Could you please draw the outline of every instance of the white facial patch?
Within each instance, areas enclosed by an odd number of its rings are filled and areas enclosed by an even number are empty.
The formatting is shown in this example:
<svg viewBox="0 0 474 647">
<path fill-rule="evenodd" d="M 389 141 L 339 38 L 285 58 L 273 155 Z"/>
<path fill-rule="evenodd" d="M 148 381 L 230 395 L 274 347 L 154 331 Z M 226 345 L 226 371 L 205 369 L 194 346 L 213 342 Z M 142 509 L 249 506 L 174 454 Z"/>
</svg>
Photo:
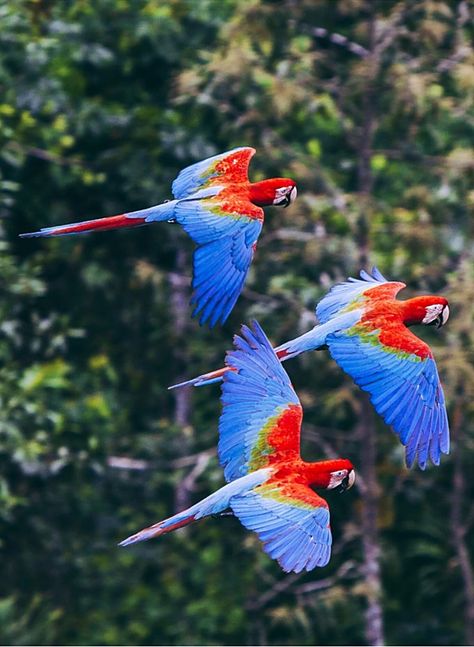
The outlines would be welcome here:
<svg viewBox="0 0 474 647">
<path fill-rule="evenodd" d="M 426 307 L 426 314 L 422 321 L 423 324 L 428 324 L 432 322 L 442 313 L 445 306 L 442 304 L 434 304 Z M 445 323 L 444 318 L 444 312 L 443 315 L 443 323 Z M 448 318 L 449 316 L 449 308 L 448 310 Z"/>
<path fill-rule="evenodd" d="M 330 479 L 329 483 L 327 487 L 328 489 L 332 489 L 339 486 L 346 477 L 348 475 L 348 471 L 344 469 L 345 470 L 338 470 L 334 472 L 331 472 Z M 355 479 L 355 474 L 354 477 Z"/>
</svg>

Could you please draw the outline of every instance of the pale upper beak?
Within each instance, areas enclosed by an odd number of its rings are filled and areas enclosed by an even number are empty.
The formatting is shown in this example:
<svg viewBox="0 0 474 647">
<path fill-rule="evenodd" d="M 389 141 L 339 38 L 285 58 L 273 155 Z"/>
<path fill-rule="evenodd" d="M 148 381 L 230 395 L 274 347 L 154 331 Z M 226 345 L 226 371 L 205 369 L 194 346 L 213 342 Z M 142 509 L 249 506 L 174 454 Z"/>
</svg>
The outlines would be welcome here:
<svg viewBox="0 0 474 647">
<path fill-rule="evenodd" d="M 446 305 L 443 310 L 442 313 L 442 317 L 441 321 L 440 326 L 446 324 L 449 318 L 450 314 L 449 306 L 447 305 Z"/>
<path fill-rule="evenodd" d="M 285 207 L 288 206 L 294 202 L 296 200 L 297 196 L 297 188 L 295 185 L 290 192 L 289 195 L 289 200 Z"/>
<path fill-rule="evenodd" d="M 445 325 L 449 318 L 450 313 L 449 309 L 450 308 L 446 305 L 438 316 L 434 321 L 433 323 L 434 323 L 437 329 L 438 329 L 444 325 Z"/>
</svg>

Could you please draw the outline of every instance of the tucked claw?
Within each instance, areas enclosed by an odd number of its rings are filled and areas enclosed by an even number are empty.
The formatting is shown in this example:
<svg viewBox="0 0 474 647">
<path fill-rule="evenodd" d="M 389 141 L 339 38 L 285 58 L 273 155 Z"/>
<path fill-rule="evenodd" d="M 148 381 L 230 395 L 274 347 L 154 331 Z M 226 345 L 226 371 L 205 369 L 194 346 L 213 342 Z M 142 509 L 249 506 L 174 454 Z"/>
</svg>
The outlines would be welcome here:
<svg viewBox="0 0 474 647">
<path fill-rule="evenodd" d="M 225 511 L 218 513 L 212 514 L 211 516 L 212 518 L 229 517 L 235 517 L 235 515 L 233 511 L 231 510 L 227 510 L 229 511 Z"/>
</svg>

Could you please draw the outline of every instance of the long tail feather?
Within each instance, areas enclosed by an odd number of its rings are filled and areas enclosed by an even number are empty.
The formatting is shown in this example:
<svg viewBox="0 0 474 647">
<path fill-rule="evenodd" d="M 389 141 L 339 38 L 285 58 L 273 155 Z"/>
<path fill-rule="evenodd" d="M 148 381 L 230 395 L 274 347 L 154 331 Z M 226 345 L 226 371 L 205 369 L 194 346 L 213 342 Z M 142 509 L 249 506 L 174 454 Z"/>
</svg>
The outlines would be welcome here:
<svg viewBox="0 0 474 647">
<path fill-rule="evenodd" d="M 271 470 L 267 469 L 258 470 L 224 485 L 223 487 L 199 502 L 187 509 L 171 517 L 144 529 L 120 542 L 118 546 L 125 546 L 150 539 L 169 532 L 176 530 L 202 518 L 207 516 L 225 511 L 229 507 L 232 497 L 243 493 L 262 483 L 269 477 Z"/>
<path fill-rule="evenodd" d="M 214 371 L 203 374 L 197 377 L 168 387 L 168 391 L 186 386 L 193 386 L 197 387 L 210 385 L 221 381 L 224 374 L 232 369 L 229 367 L 225 367 Z"/>
<path fill-rule="evenodd" d="M 183 527 L 195 521 L 195 516 L 189 511 L 185 511 L 144 529 L 130 536 L 118 544 L 120 546 L 127 546 L 139 542 L 147 540 Z"/>
<path fill-rule="evenodd" d="M 62 236 L 85 233 L 93 231 L 104 231 L 114 229 L 136 227 L 147 223 L 145 218 L 131 218 L 126 215 L 115 216 L 74 223 L 53 227 L 47 227 L 35 232 L 20 234 L 21 238 L 45 237 L 58 236 Z"/>
<path fill-rule="evenodd" d="M 168 391 L 187 386 L 199 387 L 221 382 L 225 373 L 229 371 L 236 370 L 229 367 L 223 367 L 223 368 L 203 374 L 194 378 L 168 387 Z M 289 354 L 284 350 L 277 350 L 276 353 L 280 360 L 283 361 L 289 357 Z"/>
<path fill-rule="evenodd" d="M 63 236 L 69 235 L 86 233 L 94 231 L 103 231 L 115 229 L 137 227 L 151 222 L 173 220 L 176 201 L 168 201 L 149 208 L 114 216 L 84 221 L 51 227 L 43 228 L 35 232 L 20 234 L 21 238 Z"/>
<path fill-rule="evenodd" d="M 207 386 L 211 384 L 221 382 L 224 375 L 229 371 L 236 370 L 229 367 L 225 367 L 220 369 L 203 374 L 194 378 L 168 387 L 168 391 L 187 386 L 192 386 L 196 387 Z M 289 357 L 289 354 L 284 350 L 277 350 L 276 353 L 279 359 L 283 361 Z"/>
<path fill-rule="evenodd" d="M 318 325 L 306 333 L 275 348 L 274 351 L 281 362 L 294 357 L 306 351 L 311 351 L 326 349 L 326 338 L 328 334 L 348 327 L 354 324 L 360 315 L 357 311 L 352 311 L 335 318 L 324 324 Z M 167 388 L 170 390 L 187 386 L 196 386 L 194 387 L 206 386 L 221 381 L 224 374 L 228 371 L 233 369 L 227 366 L 223 368 L 203 374 L 195 378 L 173 385 Z"/>
</svg>

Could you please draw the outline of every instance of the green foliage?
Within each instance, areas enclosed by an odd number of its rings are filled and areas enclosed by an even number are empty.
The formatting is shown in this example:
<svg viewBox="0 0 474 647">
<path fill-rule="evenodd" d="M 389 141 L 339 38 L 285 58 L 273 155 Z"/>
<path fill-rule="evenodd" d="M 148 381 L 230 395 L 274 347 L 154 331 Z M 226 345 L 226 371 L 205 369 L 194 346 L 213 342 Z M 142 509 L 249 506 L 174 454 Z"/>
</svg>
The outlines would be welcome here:
<svg viewBox="0 0 474 647">
<path fill-rule="evenodd" d="M 147 545 L 118 550 L 116 543 L 128 534 L 205 495 L 223 482 L 215 456 L 219 406 L 216 386 L 176 396 L 166 386 L 219 365 L 239 324 L 256 316 L 276 344 L 312 327 L 314 304 L 334 282 L 358 271 L 364 239 L 371 260 L 389 277 L 407 282 L 409 294 L 431 292 L 447 294 L 453 313 L 448 325 L 438 333 L 420 331 L 433 347 L 446 388 L 456 451 L 462 450 L 462 469 L 469 475 L 474 465 L 473 354 L 473 75 L 472 23 L 464 18 L 462 2 L 329 0 L 277 3 L 266 0 L 99 0 L 51 1 L 9 0 L 0 7 L 0 216 L 0 551 L 4 571 L 0 586 L 0 642 L 10 644 L 364 644 L 367 585 L 361 573 L 361 490 L 340 497 L 329 492 L 335 546 L 328 568 L 298 577 L 285 576 L 234 518 L 211 519 Z M 257 147 L 250 178 L 288 175 L 298 182 L 299 200 L 287 211 L 270 210 L 245 291 L 224 329 L 210 332 L 189 320 L 188 289 L 192 245 L 178 228 L 163 226 L 54 240 L 19 240 L 16 234 L 49 225 L 124 212 L 154 204 L 170 196 L 170 183 L 182 166 L 239 144 Z M 450 525 L 454 469 L 451 457 L 424 473 L 404 469 L 402 448 L 378 420 L 377 468 L 386 637 L 389 644 L 457 644 L 464 640 L 464 585 Z M 355 432 L 361 409 L 361 393 L 322 352 L 286 365 L 305 408 L 303 455 L 309 459 L 343 454 L 358 465 L 366 449 Z M 369 49 L 369 7 L 375 14 L 376 57 L 364 58 L 329 38 L 311 36 L 317 26 Z M 467 478 L 462 507 L 468 525 L 472 482 Z M 365 157 L 372 180 L 368 191 L 361 178 Z M 366 151 L 368 114 L 372 120 L 373 145 Z M 472 533 L 465 538 L 472 556 Z"/>
</svg>

